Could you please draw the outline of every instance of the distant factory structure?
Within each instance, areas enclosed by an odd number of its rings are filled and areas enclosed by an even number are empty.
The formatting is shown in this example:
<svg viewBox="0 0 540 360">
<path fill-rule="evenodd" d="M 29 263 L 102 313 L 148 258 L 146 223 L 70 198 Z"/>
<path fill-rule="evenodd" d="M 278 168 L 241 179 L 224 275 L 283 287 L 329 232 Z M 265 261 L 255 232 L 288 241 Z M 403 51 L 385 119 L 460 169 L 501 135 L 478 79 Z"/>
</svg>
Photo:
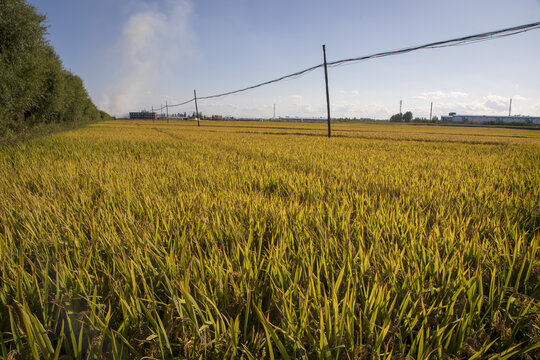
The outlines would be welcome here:
<svg viewBox="0 0 540 360">
<path fill-rule="evenodd" d="M 442 122 L 458 123 L 477 123 L 500 124 L 519 124 L 540 125 L 540 117 L 522 116 L 502 116 L 480 115 L 459 115 L 453 112 L 446 116 L 442 116 L 441 119 Z"/>
<path fill-rule="evenodd" d="M 140 112 L 130 112 L 129 115 L 129 119 L 146 120 L 156 120 L 157 118 L 157 113 L 155 112 L 142 111 Z"/>
</svg>

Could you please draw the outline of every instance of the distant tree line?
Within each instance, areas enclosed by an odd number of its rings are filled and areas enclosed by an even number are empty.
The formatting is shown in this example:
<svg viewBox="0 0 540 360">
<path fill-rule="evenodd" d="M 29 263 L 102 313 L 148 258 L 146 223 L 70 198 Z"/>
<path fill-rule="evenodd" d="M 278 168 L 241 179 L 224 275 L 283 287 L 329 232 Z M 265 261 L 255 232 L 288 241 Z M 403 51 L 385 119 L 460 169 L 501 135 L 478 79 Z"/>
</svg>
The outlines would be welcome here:
<svg viewBox="0 0 540 360">
<path fill-rule="evenodd" d="M 73 122 L 79 120 L 96 120 L 109 118 L 108 114 L 98 110 L 89 97 L 85 89 L 81 78 L 64 69 L 58 56 L 46 39 L 47 29 L 45 23 L 45 16 L 38 13 L 34 6 L 27 4 L 25 0 L 2 0 L 0 8 L 0 135 L 7 131 L 18 131 L 41 123 L 60 122 Z"/>
<path fill-rule="evenodd" d="M 413 113 L 409 111 L 406 111 L 408 112 L 395 114 L 390 117 L 390 122 L 404 122 L 425 123 L 435 123 L 439 121 L 438 117 L 436 116 L 435 115 L 432 119 L 422 118 L 418 118 L 420 117 L 413 118 Z"/>
</svg>

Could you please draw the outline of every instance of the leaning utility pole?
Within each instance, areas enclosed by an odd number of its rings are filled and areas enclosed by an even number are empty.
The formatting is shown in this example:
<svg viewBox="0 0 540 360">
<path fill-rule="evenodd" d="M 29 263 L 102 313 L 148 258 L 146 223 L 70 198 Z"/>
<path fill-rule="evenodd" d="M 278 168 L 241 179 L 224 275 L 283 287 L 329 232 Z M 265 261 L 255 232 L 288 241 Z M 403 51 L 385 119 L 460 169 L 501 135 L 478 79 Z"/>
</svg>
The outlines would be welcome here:
<svg viewBox="0 0 540 360">
<path fill-rule="evenodd" d="M 326 90 L 327 110 L 328 131 L 328 136 L 330 139 L 331 135 L 331 125 L 330 104 L 329 93 L 328 82 L 327 63 L 326 56 L 325 45 L 322 45 L 323 49 L 324 65 L 325 78 Z"/>
<path fill-rule="evenodd" d="M 194 98 L 196 110 L 196 114 L 197 122 L 198 126 L 200 126 L 199 116 L 198 109 L 197 99 L 196 90 L 194 90 Z"/>
<path fill-rule="evenodd" d="M 511 116 L 511 112 L 512 102 L 512 98 L 510 98 L 509 107 L 509 112 L 508 116 Z"/>
</svg>

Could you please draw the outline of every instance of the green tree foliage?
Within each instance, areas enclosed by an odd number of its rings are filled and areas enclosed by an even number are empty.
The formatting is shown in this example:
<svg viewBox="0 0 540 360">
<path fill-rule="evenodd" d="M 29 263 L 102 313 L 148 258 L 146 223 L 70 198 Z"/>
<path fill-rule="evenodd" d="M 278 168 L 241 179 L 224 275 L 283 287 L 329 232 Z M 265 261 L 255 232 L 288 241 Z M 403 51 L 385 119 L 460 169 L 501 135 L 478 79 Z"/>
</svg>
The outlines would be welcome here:
<svg viewBox="0 0 540 360">
<path fill-rule="evenodd" d="M 406 122 L 411 122 L 412 118 L 413 120 L 413 116 L 412 112 L 408 111 L 403 114 L 403 121 Z"/>
<path fill-rule="evenodd" d="M 403 115 L 400 113 L 396 114 L 395 114 L 390 117 L 390 122 L 402 122 L 403 120 Z"/>
<path fill-rule="evenodd" d="M 75 121 L 83 119 L 92 120 L 108 118 L 108 114 L 99 111 L 92 102 L 88 95 L 80 78 L 63 69 L 61 61 L 46 39 L 47 29 L 44 23 L 46 17 L 38 13 L 34 6 L 27 4 L 25 0 L 3 0 L 0 9 L 0 135 L 6 131 L 17 131 L 39 123 Z"/>
<path fill-rule="evenodd" d="M 31 108 L 39 97 L 40 85 L 42 81 L 43 65 L 41 61 L 42 51 L 46 45 L 44 39 L 46 29 L 42 24 L 44 17 L 37 14 L 33 7 L 26 5 L 23 1 L 11 0 L 4 0 L 0 10 L 0 104 L 3 112 L 23 112 Z"/>
<path fill-rule="evenodd" d="M 390 122 L 410 122 L 413 120 L 413 116 L 412 112 L 408 111 L 408 112 L 403 113 L 405 114 L 400 113 L 392 115 L 390 119 Z"/>
</svg>

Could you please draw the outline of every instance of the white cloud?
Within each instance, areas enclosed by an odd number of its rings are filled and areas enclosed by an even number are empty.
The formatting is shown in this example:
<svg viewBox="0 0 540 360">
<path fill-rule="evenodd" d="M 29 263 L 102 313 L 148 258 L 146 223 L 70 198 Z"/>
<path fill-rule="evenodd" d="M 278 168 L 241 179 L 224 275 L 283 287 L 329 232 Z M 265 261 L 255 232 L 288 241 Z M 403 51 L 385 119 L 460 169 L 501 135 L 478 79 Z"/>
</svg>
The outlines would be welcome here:
<svg viewBox="0 0 540 360">
<path fill-rule="evenodd" d="M 341 89 L 337 91 L 338 93 L 338 94 L 346 96 L 358 96 L 360 93 L 360 91 L 355 89 L 356 90 L 345 90 Z"/>
<path fill-rule="evenodd" d="M 118 81 L 106 91 L 99 106 L 114 115 L 121 115 L 130 111 L 139 110 L 141 106 L 148 105 L 153 93 L 159 89 L 160 80 L 163 81 L 169 71 L 183 59 L 193 56 L 196 52 L 194 44 L 194 37 L 190 29 L 190 20 L 192 13 L 192 7 L 189 0 L 168 0 L 159 9 L 156 4 L 148 5 L 142 5 L 140 10 L 130 17 L 125 23 L 113 53 L 111 66 L 118 72 Z"/>
<path fill-rule="evenodd" d="M 333 102 L 331 105 L 331 113 L 332 117 L 368 118 L 381 119 L 387 119 L 397 111 L 392 112 L 389 107 L 385 104 L 372 102 L 368 103 L 363 102 L 359 102 L 355 100 L 339 100 Z M 314 109 L 313 115 L 326 116 L 326 106 L 322 106 Z"/>
<path fill-rule="evenodd" d="M 464 92 L 454 91 L 452 92 L 449 93 L 449 94 L 451 98 L 463 98 L 469 96 L 469 94 Z"/>
<path fill-rule="evenodd" d="M 490 111 L 502 111 L 508 108 L 508 105 L 509 99 L 501 96 L 495 95 L 489 95 L 483 98 L 485 99 L 484 103 L 483 103 L 485 110 Z"/>
<path fill-rule="evenodd" d="M 292 104 L 297 106 L 302 104 L 303 102 L 303 96 L 301 95 L 292 95 L 289 97 L 292 102 Z"/>
<path fill-rule="evenodd" d="M 466 98 L 459 93 L 452 96 L 444 97 L 437 101 L 433 101 L 433 111 L 434 115 L 445 115 L 451 112 L 455 112 L 459 114 L 478 115 L 508 115 L 510 97 L 512 99 L 512 114 L 534 115 L 540 112 L 540 104 L 530 104 L 524 96 L 518 94 L 511 96 L 503 96 L 495 94 L 490 94 L 485 96 L 477 95 L 467 95 Z M 416 108 L 411 109 L 415 116 L 428 116 L 429 112 L 429 103 L 425 106 L 416 105 Z"/>
<path fill-rule="evenodd" d="M 436 90 L 438 91 L 424 92 L 419 95 L 413 97 L 414 99 L 429 100 L 451 99 L 468 97 L 466 96 L 470 95 L 464 92 L 456 91 L 451 91 L 447 92 L 440 90 Z"/>
<path fill-rule="evenodd" d="M 446 114 L 450 112 L 455 112 L 459 114 L 478 115 L 508 115 L 509 98 L 498 95 L 488 95 L 483 97 L 471 99 L 466 102 L 460 101 L 446 101 L 438 102 L 434 105 L 438 113 Z"/>
</svg>

